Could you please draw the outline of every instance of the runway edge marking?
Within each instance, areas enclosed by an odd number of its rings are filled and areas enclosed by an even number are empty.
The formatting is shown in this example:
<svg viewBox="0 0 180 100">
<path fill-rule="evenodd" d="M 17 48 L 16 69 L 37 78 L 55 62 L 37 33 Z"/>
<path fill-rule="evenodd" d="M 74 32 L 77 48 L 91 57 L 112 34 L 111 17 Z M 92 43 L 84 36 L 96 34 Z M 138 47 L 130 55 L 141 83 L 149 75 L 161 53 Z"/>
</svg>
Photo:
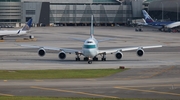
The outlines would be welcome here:
<svg viewBox="0 0 180 100">
<path fill-rule="evenodd" d="M 55 91 L 62 92 L 71 93 L 80 94 L 92 96 L 102 97 L 109 98 L 118 98 L 120 97 L 110 96 L 105 95 L 95 94 L 83 92 L 74 91 L 68 90 L 64 90 L 51 88 L 40 87 L 36 86 L 31 86 L 31 88 L 44 90 Z"/>
</svg>

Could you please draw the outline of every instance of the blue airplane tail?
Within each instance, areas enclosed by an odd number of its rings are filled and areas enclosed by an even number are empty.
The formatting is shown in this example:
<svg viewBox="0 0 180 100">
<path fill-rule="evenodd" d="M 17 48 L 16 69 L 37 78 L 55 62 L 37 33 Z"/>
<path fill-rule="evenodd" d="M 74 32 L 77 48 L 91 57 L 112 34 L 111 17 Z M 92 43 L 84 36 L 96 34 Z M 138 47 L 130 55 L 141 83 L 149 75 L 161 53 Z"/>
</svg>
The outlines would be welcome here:
<svg viewBox="0 0 180 100">
<path fill-rule="evenodd" d="M 144 10 L 142 10 L 143 16 L 144 14 L 144 18 L 147 24 L 148 23 L 154 22 L 154 21 L 148 13 Z"/>
<path fill-rule="evenodd" d="M 22 31 L 25 31 L 30 29 L 32 23 L 32 19 L 33 18 L 29 19 L 25 26 L 22 28 Z"/>
</svg>

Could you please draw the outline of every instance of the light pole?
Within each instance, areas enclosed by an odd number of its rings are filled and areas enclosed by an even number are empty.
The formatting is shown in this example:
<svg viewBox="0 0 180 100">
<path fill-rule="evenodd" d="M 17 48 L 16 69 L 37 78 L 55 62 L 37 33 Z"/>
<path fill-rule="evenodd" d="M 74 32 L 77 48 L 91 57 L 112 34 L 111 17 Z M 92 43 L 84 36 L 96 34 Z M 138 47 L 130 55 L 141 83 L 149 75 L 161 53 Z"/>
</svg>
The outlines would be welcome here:
<svg viewBox="0 0 180 100">
<path fill-rule="evenodd" d="M 176 2 L 177 8 L 177 22 L 179 19 L 179 4 L 180 3 Z"/>
<path fill-rule="evenodd" d="M 162 2 L 161 1 L 162 9 L 162 22 L 164 18 L 164 17 L 163 14 L 164 16 L 163 10 L 164 6 Z"/>
</svg>

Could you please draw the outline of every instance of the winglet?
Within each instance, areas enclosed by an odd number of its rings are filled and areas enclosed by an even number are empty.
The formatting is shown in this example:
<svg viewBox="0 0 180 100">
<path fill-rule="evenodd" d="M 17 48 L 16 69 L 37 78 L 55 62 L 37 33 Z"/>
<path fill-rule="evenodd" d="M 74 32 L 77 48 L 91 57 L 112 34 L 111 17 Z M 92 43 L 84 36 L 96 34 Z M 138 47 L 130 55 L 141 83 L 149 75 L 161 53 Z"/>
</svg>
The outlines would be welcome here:
<svg viewBox="0 0 180 100">
<path fill-rule="evenodd" d="M 144 10 L 142 10 L 142 12 L 144 16 L 146 23 L 149 23 L 154 22 L 154 21 L 148 13 Z"/>
<path fill-rule="evenodd" d="M 33 18 L 29 19 L 25 26 L 22 28 L 22 31 L 25 31 L 30 29 L 32 23 L 32 19 Z"/>
<path fill-rule="evenodd" d="M 93 15 L 91 15 L 91 25 L 90 34 L 91 38 L 95 37 L 93 36 L 94 34 L 93 21 Z"/>
</svg>

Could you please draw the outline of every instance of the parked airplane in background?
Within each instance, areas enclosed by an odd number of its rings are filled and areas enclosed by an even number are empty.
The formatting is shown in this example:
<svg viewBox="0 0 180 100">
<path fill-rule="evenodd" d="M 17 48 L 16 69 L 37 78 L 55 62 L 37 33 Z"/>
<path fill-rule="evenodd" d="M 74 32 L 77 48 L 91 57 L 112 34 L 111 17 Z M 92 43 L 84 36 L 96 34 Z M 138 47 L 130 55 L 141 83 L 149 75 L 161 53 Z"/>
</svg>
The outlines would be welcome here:
<svg viewBox="0 0 180 100">
<path fill-rule="evenodd" d="M 24 27 L 18 30 L 0 30 L 0 39 L 3 40 L 4 38 L 2 37 L 7 36 L 15 36 L 26 35 L 28 32 L 30 28 L 32 23 L 32 19 L 29 19 L 27 23 L 26 23 Z M 31 38 L 31 39 L 35 37 L 31 35 L 28 37 Z"/>
<path fill-rule="evenodd" d="M 162 31 L 166 30 L 164 29 L 169 29 L 176 28 L 176 27 L 180 26 L 180 21 L 173 22 L 173 21 L 164 22 L 160 22 L 154 21 L 148 13 L 144 10 L 142 10 L 142 12 L 144 16 L 145 21 L 144 25 L 152 26 L 157 28 Z"/>
<path fill-rule="evenodd" d="M 84 56 L 84 61 L 88 61 L 88 64 L 91 64 L 93 60 L 94 61 L 98 61 L 98 57 L 99 55 L 103 58 L 100 60 L 105 61 L 106 61 L 106 54 L 110 54 L 115 53 L 115 57 L 118 59 L 121 59 L 123 57 L 123 53 L 121 52 L 126 51 L 137 50 L 137 55 L 141 57 L 144 53 L 144 50 L 142 49 L 155 48 L 162 47 L 162 45 L 150 46 L 143 46 L 120 48 L 104 50 L 99 50 L 98 47 L 98 42 L 106 41 L 104 40 L 96 40 L 94 37 L 93 19 L 93 14 L 91 17 L 91 23 L 90 36 L 91 37 L 86 40 L 78 39 L 75 40 L 83 41 L 84 43 L 81 50 L 71 49 L 61 48 L 55 47 L 45 47 L 41 46 L 29 45 L 22 44 L 21 46 L 32 48 L 39 48 L 38 53 L 41 57 L 45 55 L 46 53 L 45 49 L 46 50 L 54 50 L 59 51 L 58 57 L 61 59 L 65 59 L 66 57 L 66 53 L 70 53 L 68 54 L 74 53 L 77 57 L 76 56 L 76 61 L 80 61 L 80 57 L 81 55 Z"/>
</svg>

